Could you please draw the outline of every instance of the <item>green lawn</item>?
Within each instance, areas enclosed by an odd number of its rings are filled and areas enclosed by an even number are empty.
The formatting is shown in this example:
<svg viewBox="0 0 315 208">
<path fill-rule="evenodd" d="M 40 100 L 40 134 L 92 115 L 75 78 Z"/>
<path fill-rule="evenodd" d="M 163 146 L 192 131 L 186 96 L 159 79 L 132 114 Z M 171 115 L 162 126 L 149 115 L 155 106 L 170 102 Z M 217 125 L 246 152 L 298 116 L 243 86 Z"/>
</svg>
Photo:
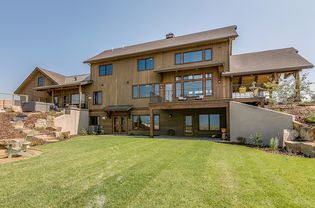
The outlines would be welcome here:
<svg viewBox="0 0 315 208">
<path fill-rule="evenodd" d="M 100 207 L 104 204 L 104 207 L 315 207 L 315 159 L 309 159 L 277 155 L 241 146 L 214 143 L 207 141 L 179 140 L 115 137 L 107 136 L 103 137 L 80 137 L 63 142 L 38 147 L 44 152 L 38 157 L 13 163 L 0 165 L 0 207 Z"/>
</svg>

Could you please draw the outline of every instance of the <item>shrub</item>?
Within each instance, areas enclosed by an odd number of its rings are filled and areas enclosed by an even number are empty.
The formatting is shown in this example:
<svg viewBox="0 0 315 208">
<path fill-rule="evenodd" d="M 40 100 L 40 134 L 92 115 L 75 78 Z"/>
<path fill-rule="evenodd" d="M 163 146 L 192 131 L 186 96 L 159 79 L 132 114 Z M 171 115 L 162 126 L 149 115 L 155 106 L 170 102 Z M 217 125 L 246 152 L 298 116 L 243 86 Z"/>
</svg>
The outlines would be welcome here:
<svg viewBox="0 0 315 208">
<path fill-rule="evenodd" d="M 279 141 L 278 137 L 274 137 L 270 139 L 270 145 L 269 145 L 272 150 L 274 151 L 278 150 L 279 146 Z"/>
<path fill-rule="evenodd" d="M 81 128 L 79 132 L 79 135 L 84 136 L 86 136 L 88 133 L 86 129 L 85 128 Z"/>
<path fill-rule="evenodd" d="M 263 142 L 262 141 L 262 137 L 260 133 L 258 132 L 256 132 L 255 135 L 250 135 L 250 138 L 255 146 L 262 146 Z"/>
<path fill-rule="evenodd" d="M 236 138 L 238 142 L 238 143 L 243 144 L 247 143 L 246 142 L 246 138 L 242 137 L 238 137 Z"/>
<path fill-rule="evenodd" d="M 65 136 L 63 132 L 60 132 L 59 137 L 58 135 L 58 140 L 60 140 L 61 141 L 65 139 Z"/>
<path fill-rule="evenodd" d="M 304 118 L 304 119 L 306 123 L 315 123 L 315 116 L 310 115 Z"/>
</svg>

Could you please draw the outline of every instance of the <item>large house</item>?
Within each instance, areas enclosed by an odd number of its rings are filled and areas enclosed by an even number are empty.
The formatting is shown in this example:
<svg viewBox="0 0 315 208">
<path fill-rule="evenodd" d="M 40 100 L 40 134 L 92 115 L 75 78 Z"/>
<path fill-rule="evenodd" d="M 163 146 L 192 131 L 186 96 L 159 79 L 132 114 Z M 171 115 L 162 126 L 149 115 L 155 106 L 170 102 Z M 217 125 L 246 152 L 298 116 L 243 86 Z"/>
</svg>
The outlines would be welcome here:
<svg viewBox="0 0 315 208">
<path fill-rule="evenodd" d="M 231 100 L 256 105 L 263 105 L 270 94 L 262 87 L 265 82 L 277 82 L 281 74 L 287 76 L 292 75 L 298 80 L 301 69 L 312 68 L 312 64 L 299 55 L 297 50 L 293 48 L 288 48 L 234 55 L 232 53 L 233 40 L 238 37 L 236 25 L 222 28 L 181 36 L 176 36 L 171 33 L 167 34 L 165 39 L 115 49 L 107 50 L 85 61 L 90 65 L 90 74 L 67 77 L 41 68 L 36 68 L 14 93 L 19 94 L 28 94 L 31 100 L 53 102 L 61 107 L 70 104 L 89 109 L 90 119 L 90 125 L 100 126 L 106 134 L 129 134 L 193 136 L 211 136 L 216 137 L 229 131 L 230 114 L 229 105 Z"/>
</svg>

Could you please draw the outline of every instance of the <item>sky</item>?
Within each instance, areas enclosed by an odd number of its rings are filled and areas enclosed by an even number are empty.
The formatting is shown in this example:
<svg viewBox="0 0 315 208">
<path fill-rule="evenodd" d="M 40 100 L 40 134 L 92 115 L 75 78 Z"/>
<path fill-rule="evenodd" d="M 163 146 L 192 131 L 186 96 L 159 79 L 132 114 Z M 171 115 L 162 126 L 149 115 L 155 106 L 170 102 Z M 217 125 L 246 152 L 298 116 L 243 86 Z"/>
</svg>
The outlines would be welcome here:
<svg viewBox="0 0 315 208">
<path fill-rule="evenodd" d="M 89 73 L 89 65 L 82 62 L 104 50 L 165 38 L 166 33 L 173 32 L 176 36 L 217 28 L 233 25 L 237 25 L 239 36 L 234 42 L 233 49 L 234 54 L 289 47 L 295 47 L 303 57 L 315 64 L 315 0 L 309 0 L 221 0 L 196 0 L 190 1 L 176 0 L 60 0 L 0 0 L 0 93 L 7 92 L 12 93 L 36 66 L 48 69 L 66 75 Z M 308 70 L 310 81 L 315 82 L 315 69 Z"/>
</svg>

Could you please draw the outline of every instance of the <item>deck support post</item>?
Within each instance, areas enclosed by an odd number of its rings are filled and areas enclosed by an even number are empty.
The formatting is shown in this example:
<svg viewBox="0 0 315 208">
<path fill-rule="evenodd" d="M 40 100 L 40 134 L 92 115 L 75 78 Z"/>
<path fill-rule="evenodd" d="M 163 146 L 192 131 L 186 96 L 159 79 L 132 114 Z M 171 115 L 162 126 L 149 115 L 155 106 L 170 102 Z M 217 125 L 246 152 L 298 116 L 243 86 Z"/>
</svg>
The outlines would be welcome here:
<svg viewBox="0 0 315 208">
<path fill-rule="evenodd" d="M 153 109 L 151 108 L 149 109 L 150 113 L 150 136 L 149 134 L 150 138 L 152 138 L 154 137 L 154 122 Z"/>
<path fill-rule="evenodd" d="M 80 84 L 79 86 L 79 109 L 81 109 L 82 105 L 82 88 Z"/>
<path fill-rule="evenodd" d="M 54 90 L 52 90 L 52 92 L 51 97 L 52 95 L 51 101 L 54 105 L 55 104 L 54 101 Z"/>
<path fill-rule="evenodd" d="M 300 76 L 299 71 L 298 71 L 294 73 L 295 83 L 295 101 L 299 102 L 300 100 L 301 102 L 300 90 L 301 92 L 300 85 Z"/>
</svg>

